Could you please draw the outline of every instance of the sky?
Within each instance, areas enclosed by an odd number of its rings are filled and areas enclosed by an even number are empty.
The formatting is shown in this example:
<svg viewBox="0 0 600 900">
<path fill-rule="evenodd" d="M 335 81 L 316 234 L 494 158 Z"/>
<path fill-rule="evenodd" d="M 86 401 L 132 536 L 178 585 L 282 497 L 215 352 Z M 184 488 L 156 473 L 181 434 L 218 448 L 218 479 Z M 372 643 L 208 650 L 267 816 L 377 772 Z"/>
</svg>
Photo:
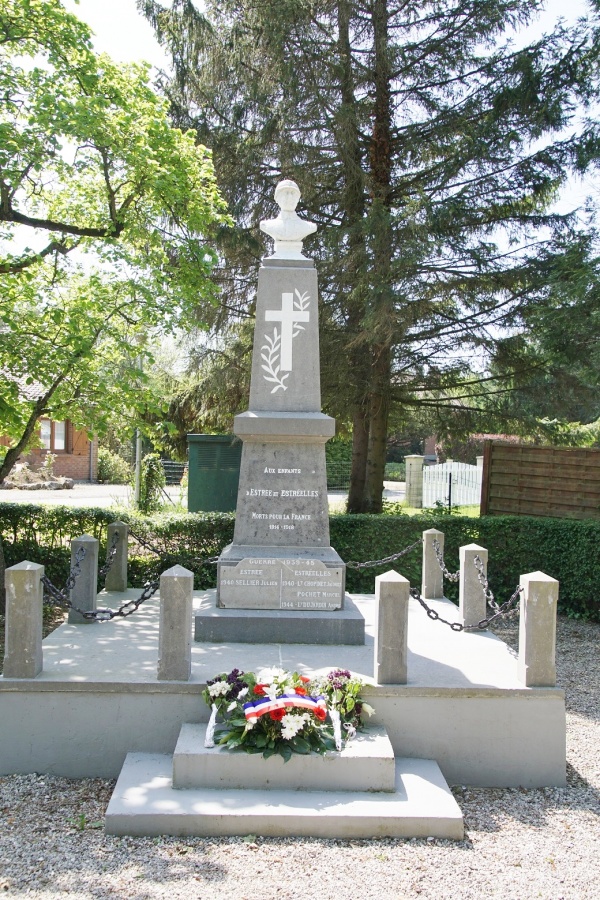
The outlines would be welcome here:
<svg viewBox="0 0 600 900">
<path fill-rule="evenodd" d="M 167 67 L 167 59 L 155 38 L 152 28 L 137 10 L 135 0 L 82 0 L 78 3 L 73 0 L 63 0 L 64 5 L 90 26 L 95 33 L 94 44 L 97 51 L 109 53 L 115 60 L 122 62 L 137 61 L 143 59 L 158 67 Z M 569 21 L 575 20 L 586 12 L 586 0 L 547 0 L 545 13 L 538 22 L 529 29 L 528 36 L 533 38 L 551 25 L 559 16 Z M 196 0 L 196 6 L 202 7 L 202 0 Z M 169 0 L 163 0 L 166 6 Z"/>
</svg>

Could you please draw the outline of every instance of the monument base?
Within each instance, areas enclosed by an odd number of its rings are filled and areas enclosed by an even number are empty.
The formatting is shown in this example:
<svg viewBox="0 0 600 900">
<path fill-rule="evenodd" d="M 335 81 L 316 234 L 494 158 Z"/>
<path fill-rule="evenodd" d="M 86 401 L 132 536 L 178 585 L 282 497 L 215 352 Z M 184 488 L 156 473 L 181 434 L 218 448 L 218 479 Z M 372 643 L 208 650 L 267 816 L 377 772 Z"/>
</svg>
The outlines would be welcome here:
<svg viewBox="0 0 600 900">
<path fill-rule="evenodd" d="M 226 547 L 219 558 L 218 571 L 217 605 L 224 608 L 237 609 L 248 609 L 329 612 L 343 609 L 345 593 L 345 565 L 337 552 L 330 546 L 318 547 L 287 547 L 233 544 Z"/>
<path fill-rule="evenodd" d="M 194 641 L 205 643 L 309 644 L 324 645 L 365 645 L 365 621 L 351 598 L 346 595 L 343 609 L 331 611 L 272 609 L 226 609 L 216 606 L 216 590 L 206 592 L 206 599 L 195 614 Z"/>
</svg>

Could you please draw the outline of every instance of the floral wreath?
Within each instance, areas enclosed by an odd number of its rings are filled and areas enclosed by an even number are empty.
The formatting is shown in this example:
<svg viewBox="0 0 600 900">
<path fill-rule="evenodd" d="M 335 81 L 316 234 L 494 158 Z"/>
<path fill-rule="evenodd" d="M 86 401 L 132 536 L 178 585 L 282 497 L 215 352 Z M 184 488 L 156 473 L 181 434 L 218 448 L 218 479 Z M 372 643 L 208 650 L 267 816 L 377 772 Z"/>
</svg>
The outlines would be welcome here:
<svg viewBox="0 0 600 900">
<path fill-rule="evenodd" d="M 214 747 L 216 743 L 229 749 L 262 754 L 265 759 L 279 753 L 287 762 L 293 753 L 338 751 L 364 727 L 363 717 L 372 715 L 374 709 L 359 696 L 364 683 L 347 670 L 336 669 L 323 676 L 310 677 L 278 668 L 266 668 L 255 673 L 246 673 L 234 668 L 229 674 L 223 673 L 208 681 L 202 696 L 212 711 L 207 728 L 205 746 Z M 217 725 L 217 715 L 224 720 Z"/>
</svg>

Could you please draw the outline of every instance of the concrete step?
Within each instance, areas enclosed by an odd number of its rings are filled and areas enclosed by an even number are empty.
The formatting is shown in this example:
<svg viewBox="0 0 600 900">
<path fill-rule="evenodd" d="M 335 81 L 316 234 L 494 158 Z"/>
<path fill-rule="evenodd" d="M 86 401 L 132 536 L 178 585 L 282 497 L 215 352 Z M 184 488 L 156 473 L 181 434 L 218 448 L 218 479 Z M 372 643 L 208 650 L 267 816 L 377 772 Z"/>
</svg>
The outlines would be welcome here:
<svg viewBox="0 0 600 900">
<path fill-rule="evenodd" d="M 208 788 L 212 789 L 267 790 L 295 790 L 299 787 L 306 791 L 382 791 L 393 792 L 395 788 L 395 762 L 393 748 L 384 726 L 372 726 L 367 732 L 359 733 L 341 751 L 306 755 L 294 754 L 287 763 L 278 754 L 265 761 L 261 754 L 233 753 L 221 747 L 205 748 L 206 724 L 183 724 L 173 757 L 173 786 L 179 789 Z"/>
<path fill-rule="evenodd" d="M 464 832 L 462 814 L 436 762 L 422 759 L 396 759 L 396 792 L 337 792 L 294 790 L 253 790 L 175 789 L 172 780 L 172 755 L 129 753 L 126 759 L 107 810 L 105 830 L 108 834 L 142 836 L 172 835 L 177 836 L 221 836 L 254 834 L 264 836 L 302 836 L 327 838 L 432 837 L 461 840 Z"/>
</svg>

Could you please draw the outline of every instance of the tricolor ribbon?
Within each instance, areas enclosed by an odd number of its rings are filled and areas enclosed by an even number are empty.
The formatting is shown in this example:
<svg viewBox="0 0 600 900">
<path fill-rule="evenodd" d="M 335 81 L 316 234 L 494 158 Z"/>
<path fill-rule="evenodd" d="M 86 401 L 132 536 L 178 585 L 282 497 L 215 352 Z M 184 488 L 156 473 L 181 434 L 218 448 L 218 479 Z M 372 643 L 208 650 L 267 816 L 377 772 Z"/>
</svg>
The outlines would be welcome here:
<svg viewBox="0 0 600 900">
<path fill-rule="evenodd" d="M 263 715 L 272 711 L 290 707 L 303 708 L 314 712 L 317 708 L 327 711 L 326 701 L 324 697 L 314 698 L 306 695 L 288 694 L 284 694 L 274 699 L 270 699 L 267 697 L 246 703 L 243 707 L 245 716 L 248 721 L 255 721 Z"/>
</svg>

